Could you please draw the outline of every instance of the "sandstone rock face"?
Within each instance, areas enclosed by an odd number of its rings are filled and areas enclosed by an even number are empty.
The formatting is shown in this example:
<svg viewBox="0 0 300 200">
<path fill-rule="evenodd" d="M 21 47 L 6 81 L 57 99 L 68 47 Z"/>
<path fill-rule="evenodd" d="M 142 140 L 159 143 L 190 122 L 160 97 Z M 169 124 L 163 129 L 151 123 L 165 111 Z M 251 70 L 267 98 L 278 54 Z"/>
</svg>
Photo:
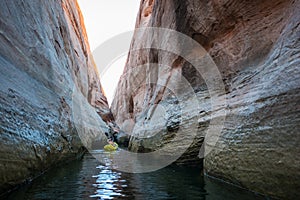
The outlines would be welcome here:
<svg viewBox="0 0 300 200">
<path fill-rule="evenodd" d="M 213 108 L 211 94 L 202 76 L 186 61 L 181 57 L 169 52 L 155 49 L 157 37 L 146 31 L 134 35 L 125 71 L 120 80 L 117 92 L 111 108 L 117 122 L 122 129 L 132 134 L 129 146 L 133 151 L 148 152 L 154 151 L 170 143 L 179 128 L 185 127 L 181 141 L 172 141 L 173 147 L 167 149 L 171 152 L 177 151 L 181 144 L 193 137 L 193 143 L 178 162 L 185 164 L 197 164 L 199 160 L 198 155 L 201 145 L 205 148 L 204 168 L 206 173 L 260 193 L 280 198 L 293 199 L 298 198 L 300 185 L 300 137 L 299 133 L 300 127 L 300 58 L 300 0 L 252 1 L 239 0 L 220 1 L 208 0 L 204 1 L 190 0 L 158 1 L 142 0 L 136 27 L 159 27 L 171 29 L 181 32 L 197 41 L 209 54 L 221 73 L 225 92 L 211 91 L 226 99 L 226 103 Z M 209 121 L 226 116 L 224 123 L 214 125 L 222 126 L 222 132 L 212 137 L 208 134 Z M 181 83 L 180 75 L 184 76 L 192 86 L 198 99 L 195 105 L 191 105 L 191 94 L 184 93 L 184 87 Z M 153 49 L 142 49 L 143 45 L 149 41 L 153 43 Z M 176 88 L 182 91 L 175 94 L 165 88 Z M 193 136 L 195 125 L 197 135 Z M 172 42 L 180 44 L 175 38 Z"/>
<path fill-rule="evenodd" d="M 98 137 L 100 127 L 96 128 L 82 121 L 87 116 L 91 116 L 98 120 L 97 124 L 105 129 L 106 125 L 103 120 L 111 120 L 111 116 L 106 99 L 102 91 L 97 72 L 89 47 L 81 13 L 76 2 L 72 0 L 50 1 L 26 0 L 3 0 L 0 4 L 0 102 L 0 133 L 1 145 L 0 156 L 0 194 L 16 185 L 32 178 L 52 165 L 70 158 L 74 158 L 83 152 L 83 144 L 89 145 L 93 137 Z"/>
</svg>

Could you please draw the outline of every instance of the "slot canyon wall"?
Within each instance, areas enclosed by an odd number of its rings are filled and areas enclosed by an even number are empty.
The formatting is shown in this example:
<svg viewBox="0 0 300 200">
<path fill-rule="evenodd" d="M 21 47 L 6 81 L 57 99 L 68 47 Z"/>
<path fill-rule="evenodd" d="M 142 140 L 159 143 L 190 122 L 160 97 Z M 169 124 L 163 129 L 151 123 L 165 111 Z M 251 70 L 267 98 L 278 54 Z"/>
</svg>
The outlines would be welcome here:
<svg viewBox="0 0 300 200">
<path fill-rule="evenodd" d="M 105 121 L 110 120 L 112 116 L 109 109 L 106 98 L 103 93 L 94 61 L 90 51 L 82 16 L 76 1 L 72 0 L 47 0 L 43 1 L 33 0 L 1 0 L 0 5 L 0 99 L 0 135 L 1 143 L 0 156 L 0 194 L 25 181 L 33 178 L 53 165 L 69 159 L 74 159 L 82 154 L 84 150 L 84 145 L 90 145 L 92 140 L 102 134 L 99 128 L 107 129 Z M 93 124 L 89 124 L 87 117 L 95 119 L 99 127 L 95 129 Z"/>
<path fill-rule="evenodd" d="M 185 153 L 177 162 L 181 164 L 194 165 L 200 165 L 201 161 L 198 156 L 200 148 L 204 146 L 204 151 L 211 150 L 204 158 L 204 169 L 207 174 L 219 178 L 260 193 L 279 198 L 294 199 L 298 197 L 300 185 L 300 105 L 300 38 L 300 0 L 255 1 L 237 0 L 207 0 L 203 1 L 193 0 L 176 0 L 168 1 L 142 0 L 138 17 L 135 28 L 150 27 L 156 27 L 172 29 L 185 34 L 201 44 L 210 55 L 222 75 L 225 92 L 218 95 L 226 98 L 226 105 L 221 105 L 216 109 L 212 109 L 210 95 L 201 75 L 196 72 L 190 64 L 179 56 L 166 51 L 157 50 L 153 44 L 153 49 L 143 49 L 143 43 L 157 40 L 148 31 L 140 32 L 134 35 L 124 72 L 120 79 L 118 87 L 111 109 L 119 126 L 132 135 L 130 141 L 129 147 L 132 151 L 141 152 L 152 152 L 169 143 L 179 127 L 185 127 L 186 134 L 178 141 L 172 141 L 173 147 L 169 152 L 176 151 L 181 144 L 190 139 L 194 131 L 187 127 L 197 127 L 197 134 L 191 145 Z M 189 106 L 183 114 L 178 102 L 173 93 L 165 88 L 184 87 L 178 82 L 170 82 L 178 72 L 186 78 L 193 88 L 198 99 L 197 105 L 192 105 L 188 95 L 183 92 L 177 94 L 182 101 L 183 106 Z M 204 140 L 210 120 L 217 117 L 220 110 L 226 111 L 221 113 L 226 118 L 216 144 L 212 144 Z M 151 124 L 146 127 L 142 124 Z"/>
</svg>

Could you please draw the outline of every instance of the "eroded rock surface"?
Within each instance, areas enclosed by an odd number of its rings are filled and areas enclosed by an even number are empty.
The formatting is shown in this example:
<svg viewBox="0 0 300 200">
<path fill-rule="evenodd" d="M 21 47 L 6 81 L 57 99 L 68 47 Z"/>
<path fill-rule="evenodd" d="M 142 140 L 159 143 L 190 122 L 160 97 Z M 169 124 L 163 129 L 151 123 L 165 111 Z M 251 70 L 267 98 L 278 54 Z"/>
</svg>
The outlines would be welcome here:
<svg viewBox="0 0 300 200">
<path fill-rule="evenodd" d="M 74 158 L 82 153 L 84 145 L 90 145 L 93 139 L 99 136 L 101 126 L 104 130 L 107 126 L 104 121 L 111 120 L 111 114 L 105 97 L 102 90 L 95 65 L 89 47 L 81 13 L 76 2 L 72 0 L 49 0 L 44 1 L 32 0 L 1 0 L 0 5 L 0 109 L 0 136 L 1 142 L 0 157 L 0 193 L 4 192 L 18 184 L 32 178 L 52 165 L 65 160 Z M 95 119 L 95 124 L 90 124 L 87 117 Z"/>
<path fill-rule="evenodd" d="M 226 117 L 225 123 L 216 125 L 223 126 L 222 133 L 216 134 L 218 142 L 206 140 L 204 149 L 207 154 L 204 160 L 204 168 L 206 173 L 261 193 L 281 198 L 294 199 L 298 197 L 300 185 L 300 106 L 300 40 L 300 0 L 248 1 L 243 0 L 215 1 L 182 0 L 166 1 L 142 0 L 136 28 L 147 27 L 158 27 L 172 29 L 183 33 L 200 43 L 210 55 L 222 75 L 225 93 L 217 91 L 220 97 L 226 98 L 226 103 L 215 109 L 211 106 L 211 96 L 202 77 L 192 66 L 179 56 L 168 52 L 155 49 L 158 38 L 147 31 L 134 35 L 126 67 L 119 83 L 117 92 L 112 105 L 112 112 L 122 129 L 132 134 L 129 146 L 133 151 L 148 152 L 154 151 L 173 141 L 173 146 L 167 150 L 175 152 L 181 144 L 191 139 L 194 133 L 192 127 L 197 127 L 197 135 L 193 140 L 192 144 L 178 162 L 191 165 L 199 162 L 198 154 L 204 138 L 211 138 L 206 134 L 210 121 L 215 118 Z M 196 105 L 191 105 L 191 95 L 182 91 L 175 94 L 165 88 L 175 88 L 184 90 L 180 77 L 175 81 L 182 74 L 192 86 L 198 99 Z M 180 140 L 171 141 L 182 126 L 186 133 Z M 153 49 L 142 49 L 143 45 L 149 41 L 153 43 Z M 173 43 L 181 43 L 174 38 Z"/>
</svg>

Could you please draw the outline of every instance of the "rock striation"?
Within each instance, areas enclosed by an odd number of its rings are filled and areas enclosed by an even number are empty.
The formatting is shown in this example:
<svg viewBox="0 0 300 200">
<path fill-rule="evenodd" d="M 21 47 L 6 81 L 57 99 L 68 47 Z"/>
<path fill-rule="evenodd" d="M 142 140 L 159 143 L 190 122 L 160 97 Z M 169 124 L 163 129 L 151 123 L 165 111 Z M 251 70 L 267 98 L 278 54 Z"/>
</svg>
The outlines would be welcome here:
<svg viewBox="0 0 300 200">
<path fill-rule="evenodd" d="M 33 178 L 53 165 L 66 160 L 75 158 L 84 152 L 84 146 L 91 146 L 92 140 L 102 134 L 100 128 L 107 129 L 106 121 L 113 120 L 98 77 L 98 73 L 90 51 L 82 16 L 76 1 L 70 0 L 51 0 L 47 1 L 29 0 L 1 0 L 0 5 L 0 114 L 0 137 L 1 141 L 0 160 L 0 194 L 25 181 Z M 87 117 L 93 117 L 94 122 L 88 122 Z"/>
<path fill-rule="evenodd" d="M 204 151 L 204 170 L 208 174 L 260 193 L 279 198 L 294 199 L 299 196 L 300 162 L 300 109 L 299 105 L 300 99 L 300 0 L 253 1 L 238 0 L 214 1 L 181 0 L 167 1 L 142 0 L 136 25 L 136 29 L 146 27 L 157 27 L 171 29 L 185 34 L 199 43 L 208 53 L 218 68 L 224 82 L 224 91 L 210 91 L 205 80 L 187 60 L 170 52 L 157 49 L 157 35 L 144 30 L 134 35 L 124 72 L 120 80 L 111 108 L 117 123 L 123 130 L 131 134 L 129 149 L 138 152 L 152 152 L 172 142 L 169 152 L 177 152 L 181 144 L 189 140 L 193 140 L 189 147 L 177 162 L 188 165 L 201 164 L 198 154 Z M 219 124 L 213 124 L 222 127 L 222 131 L 213 137 L 209 133 L 210 122 L 218 118 L 226 118 Z M 227 101 L 213 108 L 212 93 Z M 185 84 L 181 84 L 182 77 L 187 80 L 195 93 L 185 93 Z M 180 140 L 172 140 L 182 126 L 185 131 Z M 191 99 L 191 95 L 196 95 L 198 100 L 195 104 Z M 150 41 L 152 48 L 142 48 Z M 176 96 L 169 88 L 177 88 Z M 181 41 L 174 39 L 173 43 L 180 45 Z M 167 47 L 172 46 L 165 42 Z"/>
</svg>

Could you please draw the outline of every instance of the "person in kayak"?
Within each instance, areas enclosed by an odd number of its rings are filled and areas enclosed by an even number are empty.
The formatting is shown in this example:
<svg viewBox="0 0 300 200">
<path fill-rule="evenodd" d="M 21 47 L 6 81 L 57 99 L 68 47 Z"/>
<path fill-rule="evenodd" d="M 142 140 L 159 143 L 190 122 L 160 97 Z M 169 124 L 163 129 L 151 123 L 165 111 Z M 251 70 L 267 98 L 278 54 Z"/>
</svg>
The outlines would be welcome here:
<svg viewBox="0 0 300 200">
<path fill-rule="evenodd" d="M 117 143 L 113 141 L 114 140 L 110 138 L 107 140 L 108 144 L 104 146 L 104 150 L 109 151 L 114 151 L 118 149 L 118 144 Z"/>
<path fill-rule="evenodd" d="M 112 139 L 108 139 L 107 141 L 109 144 L 110 145 L 114 146 L 113 147 L 117 146 L 117 142 L 116 144 Z"/>
</svg>

